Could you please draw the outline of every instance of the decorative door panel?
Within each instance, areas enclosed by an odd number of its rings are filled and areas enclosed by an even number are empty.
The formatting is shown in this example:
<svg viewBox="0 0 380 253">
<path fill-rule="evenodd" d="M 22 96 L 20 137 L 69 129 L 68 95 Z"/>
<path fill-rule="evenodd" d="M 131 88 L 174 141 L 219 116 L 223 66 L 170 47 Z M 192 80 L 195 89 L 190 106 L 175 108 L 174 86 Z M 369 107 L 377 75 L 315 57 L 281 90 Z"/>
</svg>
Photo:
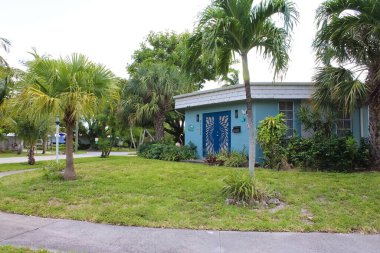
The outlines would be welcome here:
<svg viewBox="0 0 380 253">
<path fill-rule="evenodd" d="M 231 120 L 230 115 L 231 115 L 230 111 L 226 111 L 222 112 L 209 113 L 203 114 L 203 155 L 206 156 L 209 154 L 216 154 L 223 151 L 230 151 L 231 135 Z"/>
</svg>

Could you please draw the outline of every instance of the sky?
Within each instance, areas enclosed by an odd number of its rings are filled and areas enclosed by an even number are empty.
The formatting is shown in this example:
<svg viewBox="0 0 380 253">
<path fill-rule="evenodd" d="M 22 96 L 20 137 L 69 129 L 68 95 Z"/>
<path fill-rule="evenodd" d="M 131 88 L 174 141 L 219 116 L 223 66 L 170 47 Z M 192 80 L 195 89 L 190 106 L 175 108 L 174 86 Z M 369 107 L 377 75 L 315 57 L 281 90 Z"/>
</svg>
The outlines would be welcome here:
<svg viewBox="0 0 380 253">
<path fill-rule="evenodd" d="M 178 33 L 193 30 L 199 13 L 209 4 L 210 0 L 84 0 L 1 0 L 0 31 L 0 37 L 6 38 L 11 41 L 12 45 L 8 54 L 2 51 L 0 52 L 11 66 L 24 69 L 22 62 L 32 58 L 29 53 L 34 47 L 39 54 L 45 54 L 53 57 L 66 56 L 74 52 L 84 54 L 89 57 L 92 61 L 104 64 L 118 76 L 127 78 L 126 65 L 132 61 L 131 56 L 150 31 L 173 31 Z M 303 82 L 311 81 L 315 66 L 314 56 L 311 46 L 316 26 L 314 20 L 316 7 L 324 0 L 293 0 L 296 4 L 300 15 L 299 22 L 294 30 L 289 69 L 282 81 L 292 81 Z M 248 57 L 252 82 L 273 81 L 273 72 L 270 68 L 269 62 L 263 60 L 261 56 L 252 51 Z M 218 83 L 207 83 L 206 88 L 218 87 Z M 234 67 L 240 70 L 240 63 Z"/>
</svg>

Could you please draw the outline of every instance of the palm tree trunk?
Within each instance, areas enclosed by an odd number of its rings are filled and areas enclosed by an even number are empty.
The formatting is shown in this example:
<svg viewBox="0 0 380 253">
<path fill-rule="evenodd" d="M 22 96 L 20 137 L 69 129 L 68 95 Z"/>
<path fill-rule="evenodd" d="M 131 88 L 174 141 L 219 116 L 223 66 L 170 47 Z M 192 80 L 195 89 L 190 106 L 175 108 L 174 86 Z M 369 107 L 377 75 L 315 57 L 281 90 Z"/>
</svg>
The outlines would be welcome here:
<svg viewBox="0 0 380 253">
<path fill-rule="evenodd" d="M 29 165 L 33 165 L 35 164 L 34 151 L 34 144 L 32 143 L 30 143 L 30 146 L 28 152 L 28 163 Z"/>
<path fill-rule="evenodd" d="M 45 154 L 46 152 L 47 141 L 47 137 L 43 137 L 42 150 L 42 154 Z"/>
<path fill-rule="evenodd" d="M 243 77 L 245 88 L 246 95 L 247 117 L 248 122 L 249 138 L 249 171 L 250 175 L 253 179 L 254 175 L 255 165 L 255 152 L 256 154 L 255 145 L 255 132 L 253 120 L 253 113 L 252 109 L 253 105 L 253 100 L 251 94 L 250 78 L 248 66 L 248 62 L 247 53 L 243 53 L 242 56 Z"/>
<path fill-rule="evenodd" d="M 372 169 L 376 170 L 380 170 L 380 116 L 379 118 L 380 112 L 380 97 L 376 95 L 369 105 L 369 131 L 371 152 L 372 164 Z"/>
<path fill-rule="evenodd" d="M 154 122 L 155 136 L 155 140 L 158 141 L 163 139 L 164 135 L 164 131 L 165 113 L 164 111 L 160 111 L 153 120 Z"/>
<path fill-rule="evenodd" d="M 76 174 L 74 166 L 73 153 L 73 132 L 75 125 L 75 120 L 71 120 L 69 119 L 65 121 L 66 123 L 66 167 L 64 171 L 64 179 L 67 180 L 75 180 L 76 178 Z"/>
</svg>

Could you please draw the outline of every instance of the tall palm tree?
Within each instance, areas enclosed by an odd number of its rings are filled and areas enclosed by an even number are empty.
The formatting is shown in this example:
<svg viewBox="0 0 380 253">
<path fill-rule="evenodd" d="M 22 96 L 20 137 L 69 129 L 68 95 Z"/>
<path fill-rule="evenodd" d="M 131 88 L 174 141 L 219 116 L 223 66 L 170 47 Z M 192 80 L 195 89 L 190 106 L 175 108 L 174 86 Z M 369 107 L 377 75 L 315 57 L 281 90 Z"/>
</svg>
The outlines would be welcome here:
<svg viewBox="0 0 380 253">
<path fill-rule="evenodd" d="M 187 92 L 186 88 L 191 89 L 190 85 L 186 86 L 183 76 L 175 66 L 162 63 L 149 63 L 139 67 L 133 75 L 130 81 L 126 85 L 124 89 L 124 95 L 127 94 L 126 107 L 132 112 L 129 117 L 132 124 L 149 121 L 153 121 L 155 132 L 155 140 L 161 140 L 164 136 L 164 125 L 167 113 L 174 109 L 174 103 L 173 96 L 178 94 L 181 92 Z"/>
<path fill-rule="evenodd" d="M 113 87 L 114 76 L 111 71 L 100 65 L 91 62 L 84 55 L 74 54 L 70 57 L 57 59 L 58 60 L 40 57 L 35 54 L 35 59 L 27 64 L 29 68 L 24 80 L 26 84 L 19 98 L 17 98 L 21 110 L 27 110 L 34 118 L 38 118 L 46 113 L 52 115 L 62 115 L 64 123 L 66 127 L 66 167 L 64 171 L 64 177 L 67 181 L 76 179 L 76 173 L 74 168 L 73 153 L 73 131 L 75 127 L 76 120 L 81 116 L 86 115 L 90 115 L 96 111 L 98 107 L 100 98 L 105 98 L 111 91 Z"/>
<path fill-rule="evenodd" d="M 369 104 L 369 129 L 372 159 L 374 169 L 380 169 L 380 55 L 380 1 L 376 0 L 328 0 L 321 4 L 317 11 L 317 17 L 318 29 L 314 43 L 315 48 L 318 60 L 325 65 L 320 67 L 314 77 L 317 89 L 314 95 L 314 99 L 317 107 L 339 107 L 346 113 L 350 113 L 356 108 L 364 104 Z"/>
<path fill-rule="evenodd" d="M 290 34 L 294 24 L 297 22 L 298 14 L 293 3 L 287 0 L 264 0 L 254 6 L 253 0 L 214 0 L 200 15 L 199 23 L 196 29 L 194 37 L 195 44 L 201 43 L 203 51 L 209 52 L 213 55 L 218 72 L 226 74 L 235 53 L 240 55 L 242 61 L 243 77 L 246 95 L 247 116 L 249 131 L 249 170 L 252 177 L 254 176 L 255 152 L 255 136 L 252 107 L 253 103 L 250 84 L 250 76 L 248 66 L 248 54 L 252 49 L 256 49 L 265 59 L 271 59 L 271 64 L 275 71 L 275 77 L 287 69 L 289 57 L 288 52 L 291 35 Z M 280 26 L 274 21 L 274 17 L 282 17 L 282 25 Z"/>
</svg>

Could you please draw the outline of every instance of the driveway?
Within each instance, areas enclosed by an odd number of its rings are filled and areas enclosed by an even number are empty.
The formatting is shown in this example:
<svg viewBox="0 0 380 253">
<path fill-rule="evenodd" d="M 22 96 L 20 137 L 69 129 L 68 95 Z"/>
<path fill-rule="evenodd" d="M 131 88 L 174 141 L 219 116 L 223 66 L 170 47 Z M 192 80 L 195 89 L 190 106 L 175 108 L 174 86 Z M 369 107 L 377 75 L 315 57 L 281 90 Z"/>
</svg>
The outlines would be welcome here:
<svg viewBox="0 0 380 253">
<path fill-rule="evenodd" d="M 378 253 L 380 248 L 380 235 L 344 234 L 312 233 L 296 233 L 280 232 L 276 233 L 262 232 L 207 231 L 203 230 L 171 229 L 133 227 L 98 224 L 88 222 L 58 219 L 43 218 L 4 213 L 0 212 L 0 245 L 8 244 L 33 248 L 44 248 L 52 251 L 67 252 L 177 252 L 195 252 L 220 253 L 224 252 L 253 253 L 355 253 Z"/>
<path fill-rule="evenodd" d="M 27 162 L 27 159 L 26 154 L 25 156 L 21 156 L 4 158 L 0 158 L 0 164 L 13 163 L 18 163 Z M 74 154 L 74 158 L 76 158 L 97 157 L 101 155 L 101 152 L 89 152 L 85 154 Z M 50 156 L 35 156 L 35 161 L 40 161 L 55 160 L 56 158 L 55 154 Z M 120 156 L 135 155 L 135 152 L 111 152 L 111 156 Z M 59 155 L 59 159 L 64 159 L 67 157 L 64 155 Z"/>
</svg>

